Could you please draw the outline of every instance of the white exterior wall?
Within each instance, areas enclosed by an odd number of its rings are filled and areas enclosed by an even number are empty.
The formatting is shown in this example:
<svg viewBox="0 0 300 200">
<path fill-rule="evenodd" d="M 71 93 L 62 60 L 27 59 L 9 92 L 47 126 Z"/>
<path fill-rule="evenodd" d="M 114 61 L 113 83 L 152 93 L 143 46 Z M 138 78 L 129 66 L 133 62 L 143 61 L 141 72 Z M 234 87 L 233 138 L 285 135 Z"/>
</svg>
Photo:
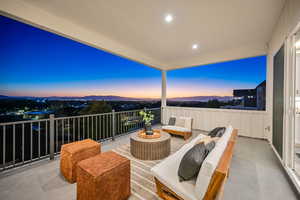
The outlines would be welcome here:
<svg viewBox="0 0 300 200">
<path fill-rule="evenodd" d="M 295 94 L 299 97 L 297 98 L 300 98 L 300 54 L 297 54 L 296 61 L 296 90 L 298 90 L 299 94 Z M 298 145 L 300 145 L 300 113 L 298 114 L 296 114 L 295 125 L 295 143 Z"/>
<path fill-rule="evenodd" d="M 202 130 L 209 131 L 216 127 L 220 126 L 224 126 L 231 125 L 238 130 L 238 135 L 244 136 L 263 139 L 267 138 L 265 126 L 267 118 L 267 113 L 264 111 L 251 111 L 243 110 L 221 109 L 199 108 L 176 107 L 168 106 L 163 109 L 163 123 L 166 124 L 168 123 L 168 119 L 172 116 L 184 116 L 193 118 L 193 129 L 198 129 Z"/>
<path fill-rule="evenodd" d="M 268 135 L 269 142 L 272 142 L 272 123 L 273 89 L 273 57 L 284 43 L 287 38 L 295 28 L 300 21 L 300 0 L 287 0 L 277 24 L 274 30 L 270 39 L 268 52 L 267 65 L 267 97 L 266 101 L 267 105 L 266 107 L 268 115 L 266 125 L 271 127 L 271 131 Z"/>
</svg>

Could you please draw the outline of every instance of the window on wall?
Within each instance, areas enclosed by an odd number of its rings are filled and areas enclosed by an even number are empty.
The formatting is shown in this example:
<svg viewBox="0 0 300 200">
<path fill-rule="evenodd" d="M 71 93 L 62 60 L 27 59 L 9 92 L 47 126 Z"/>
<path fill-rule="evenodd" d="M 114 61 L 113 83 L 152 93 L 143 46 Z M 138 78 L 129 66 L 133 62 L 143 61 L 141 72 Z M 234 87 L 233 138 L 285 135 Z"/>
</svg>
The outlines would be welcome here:
<svg viewBox="0 0 300 200">
<path fill-rule="evenodd" d="M 266 106 L 266 56 L 259 56 L 250 58 L 200 66 L 168 71 L 168 86 L 167 95 L 168 99 L 167 104 L 169 106 L 196 107 L 209 108 L 234 109 L 249 110 L 265 110 Z"/>
</svg>

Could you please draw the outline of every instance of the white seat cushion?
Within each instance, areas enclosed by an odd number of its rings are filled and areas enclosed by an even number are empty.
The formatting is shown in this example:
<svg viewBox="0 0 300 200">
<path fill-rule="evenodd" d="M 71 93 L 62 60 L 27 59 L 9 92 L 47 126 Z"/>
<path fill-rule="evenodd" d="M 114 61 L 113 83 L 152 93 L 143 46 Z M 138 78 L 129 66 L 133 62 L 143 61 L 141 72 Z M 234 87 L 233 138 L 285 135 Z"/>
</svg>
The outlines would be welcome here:
<svg viewBox="0 0 300 200">
<path fill-rule="evenodd" d="M 200 134 L 190 142 L 186 144 L 182 147 L 176 152 L 170 156 L 168 157 L 160 163 L 154 166 L 151 170 L 152 174 L 162 183 L 173 191 L 178 195 L 184 199 L 187 200 L 198 200 L 198 199 L 195 193 L 195 184 L 196 180 L 187 181 L 181 182 L 179 182 L 178 173 L 178 169 L 182 158 L 189 149 L 191 149 L 198 140 L 205 137 L 205 135 Z"/>
<path fill-rule="evenodd" d="M 166 129 L 171 130 L 182 132 L 191 132 L 191 130 L 183 127 L 175 126 L 162 126 L 162 129 Z"/>
<path fill-rule="evenodd" d="M 218 164 L 220 159 L 223 154 L 231 135 L 233 128 L 229 125 L 226 129 L 225 133 L 223 135 L 216 144 L 215 148 L 211 151 L 203 162 L 196 181 L 195 189 L 195 193 L 197 197 L 197 199 L 203 199 L 208 187 L 213 174 Z"/>
</svg>

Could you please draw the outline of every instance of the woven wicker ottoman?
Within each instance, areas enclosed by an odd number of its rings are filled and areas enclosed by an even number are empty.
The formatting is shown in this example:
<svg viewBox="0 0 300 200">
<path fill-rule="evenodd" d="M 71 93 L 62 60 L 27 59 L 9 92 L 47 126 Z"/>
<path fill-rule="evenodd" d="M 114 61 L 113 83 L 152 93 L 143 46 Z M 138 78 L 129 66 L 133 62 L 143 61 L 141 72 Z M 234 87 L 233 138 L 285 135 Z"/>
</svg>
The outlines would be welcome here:
<svg viewBox="0 0 300 200">
<path fill-rule="evenodd" d="M 130 183 L 130 160 L 111 151 L 109 152 L 105 152 L 93 157 L 82 161 L 78 163 L 77 172 L 77 200 L 124 200 L 128 198 L 131 194 Z"/>
<path fill-rule="evenodd" d="M 61 149 L 61 153 L 60 168 L 62 174 L 68 182 L 72 183 L 76 182 L 76 171 L 77 163 L 82 160 L 89 158 L 98 154 L 101 152 L 101 147 L 100 143 L 97 142 L 90 139 L 80 141 L 71 143 L 63 145 Z"/>
</svg>

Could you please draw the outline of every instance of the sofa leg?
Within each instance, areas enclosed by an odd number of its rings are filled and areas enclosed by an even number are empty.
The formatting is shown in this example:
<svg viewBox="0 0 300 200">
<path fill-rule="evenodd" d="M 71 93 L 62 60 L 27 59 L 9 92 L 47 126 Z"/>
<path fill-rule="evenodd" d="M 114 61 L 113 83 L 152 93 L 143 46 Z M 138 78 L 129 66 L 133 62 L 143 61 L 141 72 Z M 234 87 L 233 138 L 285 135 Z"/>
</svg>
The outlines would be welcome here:
<svg viewBox="0 0 300 200">
<path fill-rule="evenodd" d="M 157 180 L 155 177 L 155 179 L 156 187 L 158 196 L 162 198 L 163 198 L 163 192 L 162 188 L 160 184 Z"/>
<path fill-rule="evenodd" d="M 184 136 L 184 140 L 186 140 L 190 138 L 192 134 L 190 133 L 185 133 Z"/>
</svg>

